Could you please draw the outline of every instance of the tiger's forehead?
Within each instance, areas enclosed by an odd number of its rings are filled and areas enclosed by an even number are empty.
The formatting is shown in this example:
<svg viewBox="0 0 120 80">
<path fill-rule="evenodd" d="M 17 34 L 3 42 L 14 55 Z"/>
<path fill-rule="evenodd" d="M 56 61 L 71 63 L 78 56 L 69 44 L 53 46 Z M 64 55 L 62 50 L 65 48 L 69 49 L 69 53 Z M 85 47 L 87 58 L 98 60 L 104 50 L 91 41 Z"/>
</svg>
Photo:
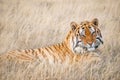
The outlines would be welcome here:
<svg viewBox="0 0 120 80">
<path fill-rule="evenodd" d="M 96 29 L 94 25 L 92 25 L 94 24 L 88 21 L 83 21 L 85 22 L 81 22 L 79 29 L 80 33 L 81 33 L 86 32 L 87 34 L 87 32 L 92 33 L 95 31 L 96 31 Z M 84 33 L 84 34 L 85 34 L 85 33 Z"/>
<path fill-rule="evenodd" d="M 91 22 L 87 21 L 83 21 L 85 22 L 81 22 L 80 26 L 81 24 L 81 27 L 87 27 L 91 26 L 92 27 L 93 26 L 94 28 L 94 26 Z"/>
</svg>

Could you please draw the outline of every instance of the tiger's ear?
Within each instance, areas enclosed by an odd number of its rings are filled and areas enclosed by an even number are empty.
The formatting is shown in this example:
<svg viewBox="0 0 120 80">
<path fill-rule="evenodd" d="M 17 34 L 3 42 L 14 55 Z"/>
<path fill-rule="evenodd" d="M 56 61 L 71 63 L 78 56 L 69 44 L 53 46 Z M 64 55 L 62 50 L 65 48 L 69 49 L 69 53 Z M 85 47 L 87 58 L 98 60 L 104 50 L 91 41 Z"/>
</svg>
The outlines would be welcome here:
<svg viewBox="0 0 120 80">
<path fill-rule="evenodd" d="M 71 26 L 72 31 L 76 30 L 76 29 L 78 25 L 76 22 L 71 22 L 70 26 Z"/>
<path fill-rule="evenodd" d="M 93 24 L 97 26 L 98 26 L 99 21 L 98 20 L 97 18 L 94 18 L 92 21 Z"/>
</svg>

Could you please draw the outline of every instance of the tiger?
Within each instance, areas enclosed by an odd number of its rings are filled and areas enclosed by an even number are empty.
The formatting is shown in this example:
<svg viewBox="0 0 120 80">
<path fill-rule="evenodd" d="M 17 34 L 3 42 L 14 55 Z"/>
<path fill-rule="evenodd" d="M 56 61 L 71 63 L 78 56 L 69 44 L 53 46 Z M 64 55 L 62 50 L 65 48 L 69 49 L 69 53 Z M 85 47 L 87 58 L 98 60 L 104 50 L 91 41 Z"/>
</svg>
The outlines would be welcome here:
<svg viewBox="0 0 120 80">
<path fill-rule="evenodd" d="M 103 44 L 103 42 L 101 32 L 98 26 L 98 20 L 99 19 L 95 18 L 91 21 L 84 21 L 79 24 L 75 22 L 71 22 L 70 25 L 71 28 L 64 40 L 60 43 L 52 45 L 48 45 L 47 47 L 43 47 L 35 49 L 16 50 L 8 52 L 5 54 L 7 58 L 14 58 L 19 59 L 25 61 L 32 61 L 36 59 L 40 60 L 41 61 L 47 61 L 51 63 L 59 62 L 63 62 L 67 60 L 71 62 L 76 61 L 80 61 L 80 60 L 85 58 L 86 59 L 90 60 L 93 55 L 88 53 L 94 51 L 101 45 L 99 44 Z M 97 57 L 96 55 L 95 57 Z"/>
</svg>

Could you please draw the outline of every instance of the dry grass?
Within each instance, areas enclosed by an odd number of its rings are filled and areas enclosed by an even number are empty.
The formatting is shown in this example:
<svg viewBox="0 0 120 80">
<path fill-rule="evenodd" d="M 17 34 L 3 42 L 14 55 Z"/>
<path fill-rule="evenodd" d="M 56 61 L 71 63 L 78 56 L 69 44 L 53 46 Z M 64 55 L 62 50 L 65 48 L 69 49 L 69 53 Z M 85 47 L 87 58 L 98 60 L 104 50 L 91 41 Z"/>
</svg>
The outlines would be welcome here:
<svg viewBox="0 0 120 80">
<path fill-rule="evenodd" d="M 6 60 L 0 59 L 0 80 L 44 80 L 42 79 L 51 80 L 119 80 L 120 78 L 120 41 L 120 10 L 119 12 L 120 5 L 120 1 L 118 0 L 117 1 L 113 0 L 59 0 L 0 0 L 0 52 L 1 54 L 6 52 L 10 50 L 21 49 L 32 48 L 36 48 L 44 46 L 51 44 L 54 44 L 62 41 L 66 35 L 67 31 L 71 28 L 70 27 L 69 25 L 71 21 L 75 21 L 79 23 L 84 20 L 90 20 L 96 17 L 99 19 L 99 24 L 102 31 L 104 42 L 104 46 L 103 44 L 100 48 L 101 52 L 100 56 L 102 57 L 102 61 L 95 63 L 88 64 L 84 63 L 75 63 L 71 65 L 67 64 L 62 64 L 50 65 L 46 63 L 41 63 L 37 61 L 33 63 L 27 62 L 19 63 L 18 61 L 10 60 Z"/>
</svg>

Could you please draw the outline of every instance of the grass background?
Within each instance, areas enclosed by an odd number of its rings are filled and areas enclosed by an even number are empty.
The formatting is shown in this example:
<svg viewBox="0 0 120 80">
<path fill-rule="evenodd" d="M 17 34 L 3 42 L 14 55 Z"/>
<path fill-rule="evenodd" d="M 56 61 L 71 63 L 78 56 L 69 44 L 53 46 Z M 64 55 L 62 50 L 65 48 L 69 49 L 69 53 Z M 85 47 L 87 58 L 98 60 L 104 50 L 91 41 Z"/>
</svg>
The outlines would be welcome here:
<svg viewBox="0 0 120 80">
<path fill-rule="evenodd" d="M 99 20 L 99 26 L 103 35 L 104 45 L 100 46 L 102 61 L 98 63 L 84 64 L 86 63 L 79 63 L 71 65 L 66 64 L 64 66 L 60 64 L 52 65 L 51 65 L 44 63 L 39 63 L 39 61 L 37 61 L 33 63 L 18 63 L 17 61 L 0 59 L 0 80 L 44 80 L 42 79 L 49 80 L 119 80 L 120 78 L 120 41 L 120 9 L 119 11 L 120 5 L 120 0 L 0 0 L 0 54 L 4 54 L 8 51 L 19 49 L 23 49 L 36 48 L 58 43 L 63 41 L 66 35 L 66 34 L 70 29 L 70 22 L 74 21 L 78 23 L 85 20 L 91 20 L 94 18 L 98 18 Z"/>
</svg>

